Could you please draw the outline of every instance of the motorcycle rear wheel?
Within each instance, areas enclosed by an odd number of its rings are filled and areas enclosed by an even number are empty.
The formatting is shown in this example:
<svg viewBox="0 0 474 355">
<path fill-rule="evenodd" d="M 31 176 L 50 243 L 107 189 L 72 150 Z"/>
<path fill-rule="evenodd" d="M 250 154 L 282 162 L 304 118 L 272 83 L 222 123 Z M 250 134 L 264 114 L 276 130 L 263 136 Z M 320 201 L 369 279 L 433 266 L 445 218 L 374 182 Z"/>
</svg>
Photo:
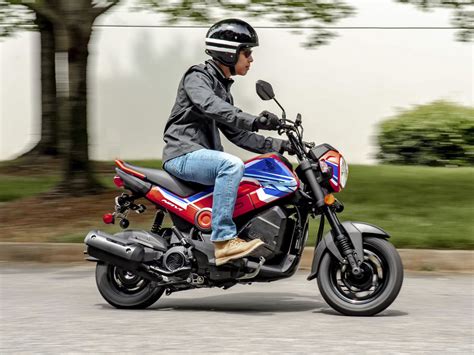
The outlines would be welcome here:
<svg viewBox="0 0 474 355">
<path fill-rule="evenodd" d="M 392 244 L 383 239 L 368 237 L 363 240 L 364 254 L 364 261 L 361 265 L 364 274 L 357 278 L 353 276 L 347 264 L 341 264 L 329 251 L 323 256 L 318 274 L 317 283 L 322 296 L 331 307 L 343 314 L 353 316 L 372 316 L 386 309 L 396 298 L 401 288 L 403 281 L 403 268 L 400 256 Z"/>
<path fill-rule="evenodd" d="M 155 303 L 162 295 L 165 289 L 162 287 L 155 287 L 152 282 L 123 269 L 113 265 L 102 263 L 97 263 L 96 268 L 96 283 L 99 291 L 102 296 L 108 303 L 117 308 L 124 309 L 143 309 L 148 307 Z"/>
</svg>

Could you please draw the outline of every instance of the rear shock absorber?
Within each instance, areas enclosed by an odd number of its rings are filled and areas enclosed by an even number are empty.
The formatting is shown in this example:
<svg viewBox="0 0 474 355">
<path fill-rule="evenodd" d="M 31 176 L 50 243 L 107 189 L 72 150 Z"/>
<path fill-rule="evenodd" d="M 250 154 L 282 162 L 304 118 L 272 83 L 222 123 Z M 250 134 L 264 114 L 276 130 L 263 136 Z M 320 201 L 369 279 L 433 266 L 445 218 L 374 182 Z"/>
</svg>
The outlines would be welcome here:
<svg viewBox="0 0 474 355">
<path fill-rule="evenodd" d="M 164 217 L 164 213 L 162 210 L 158 210 L 155 215 L 154 221 L 152 226 L 151 228 L 151 232 L 155 234 L 157 234 L 160 232 L 162 224 Z"/>
</svg>

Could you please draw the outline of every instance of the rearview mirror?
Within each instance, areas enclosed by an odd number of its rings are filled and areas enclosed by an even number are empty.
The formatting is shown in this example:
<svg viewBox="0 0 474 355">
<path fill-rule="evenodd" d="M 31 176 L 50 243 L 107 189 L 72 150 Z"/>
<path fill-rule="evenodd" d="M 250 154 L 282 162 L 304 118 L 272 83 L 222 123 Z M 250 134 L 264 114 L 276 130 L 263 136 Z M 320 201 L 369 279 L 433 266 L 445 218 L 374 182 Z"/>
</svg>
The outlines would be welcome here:
<svg viewBox="0 0 474 355">
<path fill-rule="evenodd" d="M 270 83 L 267 82 L 262 80 L 258 80 L 256 83 L 256 91 L 259 97 L 263 100 L 270 100 L 274 98 L 275 96 L 273 89 Z"/>
</svg>

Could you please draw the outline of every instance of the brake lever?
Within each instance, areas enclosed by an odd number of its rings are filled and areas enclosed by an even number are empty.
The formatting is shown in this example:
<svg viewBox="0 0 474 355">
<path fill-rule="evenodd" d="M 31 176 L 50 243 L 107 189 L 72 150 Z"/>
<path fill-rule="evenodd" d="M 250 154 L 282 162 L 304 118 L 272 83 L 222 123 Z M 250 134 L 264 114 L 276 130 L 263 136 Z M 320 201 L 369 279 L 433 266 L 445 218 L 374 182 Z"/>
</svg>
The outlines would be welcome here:
<svg viewBox="0 0 474 355">
<path fill-rule="evenodd" d="M 293 127 L 294 126 L 283 124 L 278 127 L 278 134 L 281 135 L 287 131 L 285 130 L 291 130 Z"/>
</svg>

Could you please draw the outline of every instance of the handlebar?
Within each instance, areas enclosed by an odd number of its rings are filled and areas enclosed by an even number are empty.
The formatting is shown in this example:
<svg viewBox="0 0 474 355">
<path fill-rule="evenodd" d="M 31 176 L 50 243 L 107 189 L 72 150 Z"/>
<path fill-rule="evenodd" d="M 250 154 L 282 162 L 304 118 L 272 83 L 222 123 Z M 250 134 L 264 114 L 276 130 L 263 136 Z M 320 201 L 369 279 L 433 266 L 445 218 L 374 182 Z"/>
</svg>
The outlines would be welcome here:
<svg viewBox="0 0 474 355">
<path fill-rule="evenodd" d="M 288 139 L 295 150 L 297 157 L 302 161 L 308 153 L 307 149 L 312 149 L 315 145 L 315 143 L 309 143 L 303 141 L 303 128 L 300 119 L 295 122 L 288 119 L 280 119 L 280 123 L 278 129 L 278 134 L 281 135 L 286 132 Z"/>
<path fill-rule="evenodd" d="M 283 119 L 281 119 L 278 128 L 279 132 L 281 130 L 288 130 L 293 128 L 295 126 L 291 125 L 285 124 Z"/>
</svg>

